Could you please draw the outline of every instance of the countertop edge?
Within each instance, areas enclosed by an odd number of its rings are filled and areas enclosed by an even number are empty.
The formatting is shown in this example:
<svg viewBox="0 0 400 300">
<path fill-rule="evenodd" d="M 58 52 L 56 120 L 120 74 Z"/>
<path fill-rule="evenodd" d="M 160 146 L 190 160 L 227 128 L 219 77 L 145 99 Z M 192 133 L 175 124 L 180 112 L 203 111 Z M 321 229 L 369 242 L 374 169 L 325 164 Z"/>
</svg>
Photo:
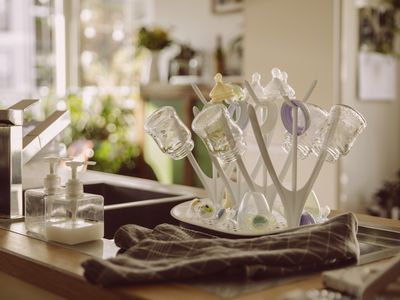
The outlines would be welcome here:
<svg viewBox="0 0 400 300">
<path fill-rule="evenodd" d="M 92 257 L 86 254 L 56 245 L 47 243 L 27 236 L 1 229 L 0 230 L 0 270 L 14 277 L 62 297 L 69 299 L 124 299 L 128 300 L 139 299 L 185 299 L 190 292 L 192 300 L 208 298 L 212 300 L 220 298 L 183 284 L 175 283 L 145 284 L 122 287 L 110 288 L 105 288 L 91 284 L 85 280 L 81 266 L 82 262 Z"/>
</svg>

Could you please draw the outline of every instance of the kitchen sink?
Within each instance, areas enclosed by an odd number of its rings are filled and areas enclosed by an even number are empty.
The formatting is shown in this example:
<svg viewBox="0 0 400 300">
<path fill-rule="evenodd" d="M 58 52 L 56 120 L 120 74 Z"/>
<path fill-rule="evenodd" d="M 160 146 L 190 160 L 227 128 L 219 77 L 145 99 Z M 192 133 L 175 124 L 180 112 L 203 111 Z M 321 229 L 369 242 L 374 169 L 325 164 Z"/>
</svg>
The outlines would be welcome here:
<svg viewBox="0 0 400 300">
<path fill-rule="evenodd" d="M 123 186 L 107 183 L 93 183 L 84 185 L 85 192 L 103 195 L 105 203 L 104 209 L 105 235 L 105 239 L 112 239 L 119 227 L 126 224 L 135 224 L 149 228 L 152 228 L 161 223 L 167 223 L 187 226 L 187 224 L 182 224 L 170 215 L 170 210 L 179 203 L 193 199 L 196 195 L 182 195 L 165 191 L 147 190 L 134 187 Z M 366 224 L 360 223 L 358 229 L 357 237 L 359 241 L 361 255 L 360 264 L 362 264 L 392 256 L 398 253 L 400 248 L 400 229 L 377 227 L 372 224 Z M 228 236 L 234 239 L 235 236 Z M 216 234 L 214 231 L 210 234 Z"/>
<path fill-rule="evenodd" d="M 357 237 L 360 245 L 360 249 L 361 255 L 359 264 L 363 264 L 382 259 L 396 255 L 400 252 L 400 231 L 398 228 L 394 228 L 381 226 L 379 227 L 375 225 L 371 224 L 366 224 L 360 223 L 358 229 Z"/>
<path fill-rule="evenodd" d="M 173 218 L 170 214 L 170 210 L 176 205 L 182 202 L 193 199 L 195 195 L 182 195 L 161 191 L 148 190 L 106 183 L 92 183 L 84 185 L 84 191 L 88 193 L 99 194 L 104 197 L 104 219 L 105 229 L 104 237 L 107 239 L 112 239 L 115 233 L 120 226 L 127 224 L 135 224 L 146 227 L 152 228 L 159 224 L 163 223 L 178 224 L 178 221 Z"/>
<path fill-rule="evenodd" d="M 176 194 L 169 193 L 131 187 L 123 186 L 119 186 L 114 184 L 106 183 L 93 183 L 84 185 L 84 192 L 89 193 L 102 195 L 104 198 L 104 204 L 105 206 L 146 200 L 168 198 L 172 197 L 181 196 Z"/>
<path fill-rule="evenodd" d="M 105 239 L 112 239 L 120 226 L 127 224 L 136 224 L 148 228 L 152 228 L 162 223 L 181 224 L 178 220 L 174 219 L 170 214 L 171 209 L 178 204 L 192 199 L 196 196 L 192 194 L 186 194 L 172 193 L 167 190 L 144 189 L 137 187 L 118 185 L 114 183 L 99 182 L 101 183 L 95 183 L 85 184 L 84 189 L 86 193 L 101 194 L 104 198 L 104 203 Z M 366 263 L 394 255 L 400 248 L 400 232 L 398 229 L 377 227 L 372 224 L 366 224 L 360 223 L 357 235 L 360 245 L 361 258 L 360 263 Z M 235 236 L 228 236 L 234 239 Z"/>
<path fill-rule="evenodd" d="M 104 217 L 105 224 L 104 229 L 104 238 L 108 239 L 112 239 L 119 227 L 126 224 L 135 224 L 149 228 L 153 228 L 157 225 L 162 223 L 179 224 L 179 222 L 170 215 L 170 210 L 176 205 L 182 202 L 181 200 L 175 200 L 172 199 L 164 201 L 153 201 L 150 203 L 146 200 L 134 203 L 129 203 L 129 206 L 117 208 L 112 207 L 112 208 L 105 206 Z M 184 199 L 184 201 L 189 199 Z"/>
</svg>

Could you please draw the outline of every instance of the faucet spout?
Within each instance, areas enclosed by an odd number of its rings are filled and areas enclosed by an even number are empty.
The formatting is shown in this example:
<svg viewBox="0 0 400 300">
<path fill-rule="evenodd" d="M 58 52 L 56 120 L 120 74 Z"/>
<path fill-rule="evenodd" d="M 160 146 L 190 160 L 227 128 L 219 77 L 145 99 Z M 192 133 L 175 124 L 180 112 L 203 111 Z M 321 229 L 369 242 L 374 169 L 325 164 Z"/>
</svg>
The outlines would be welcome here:
<svg viewBox="0 0 400 300">
<path fill-rule="evenodd" d="M 22 207 L 22 166 L 30 160 L 45 146 L 70 124 L 70 120 L 68 111 L 56 111 L 24 137 L 22 133 L 23 117 L 23 111 L 31 105 L 39 100 L 23 100 L 5 110 L 0 110 L 0 179 L 0 218 L 19 218 L 23 216 Z"/>
<path fill-rule="evenodd" d="M 70 124 L 70 116 L 68 111 L 55 111 L 45 120 L 39 124 L 30 132 L 23 138 L 22 153 L 22 164 L 25 164 L 31 160 L 37 153 L 57 136 L 61 132 Z"/>
</svg>

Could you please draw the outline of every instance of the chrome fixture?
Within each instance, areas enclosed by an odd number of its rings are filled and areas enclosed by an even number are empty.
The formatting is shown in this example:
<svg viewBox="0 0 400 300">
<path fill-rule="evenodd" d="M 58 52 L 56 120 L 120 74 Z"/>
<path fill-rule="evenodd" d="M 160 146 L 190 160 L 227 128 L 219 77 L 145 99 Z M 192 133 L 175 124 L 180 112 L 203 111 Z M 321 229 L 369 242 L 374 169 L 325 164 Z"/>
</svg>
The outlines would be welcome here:
<svg viewBox="0 0 400 300">
<path fill-rule="evenodd" d="M 70 124 L 70 119 L 68 111 L 56 111 L 45 120 L 39 124 L 30 132 L 23 137 L 23 111 L 40 100 L 22 100 L 9 108 L 0 111 L 0 218 L 18 218 L 22 217 L 22 166 L 29 161 L 45 146 Z"/>
</svg>

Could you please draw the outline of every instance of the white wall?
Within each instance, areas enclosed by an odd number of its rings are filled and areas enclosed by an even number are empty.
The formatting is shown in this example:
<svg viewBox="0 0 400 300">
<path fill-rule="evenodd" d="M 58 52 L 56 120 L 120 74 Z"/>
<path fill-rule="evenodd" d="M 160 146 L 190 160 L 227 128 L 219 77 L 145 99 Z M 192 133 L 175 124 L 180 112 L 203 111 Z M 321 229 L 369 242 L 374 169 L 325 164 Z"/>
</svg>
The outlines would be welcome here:
<svg viewBox="0 0 400 300">
<path fill-rule="evenodd" d="M 339 25 L 339 2 L 334 0 L 325 1 L 315 0 L 304 0 L 300 1 L 290 0 L 245 0 L 244 59 L 245 78 L 250 78 L 251 74 L 256 71 L 262 74 L 264 85 L 271 79 L 270 70 L 274 67 L 278 67 L 288 72 L 289 76 L 289 82 L 295 89 L 300 99 L 314 78 L 318 80 L 318 85 L 309 101 L 329 110 L 332 104 L 338 102 L 338 93 Z M 321 202 L 332 207 L 337 207 L 337 173 L 337 165 L 331 165 L 326 163 L 323 168 L 314 188 Z M 300 182 L 304 182 L 315 162 L 313 158 L 300 165 L 299 170 Z M 273 158 L 277 165 L 284 159 L 283 153 L 279 154 L 280 144 L 275 144 Z M 274 143 L 279 143 L 283 140 L 281 135 L 275 139 Z M 249 152 L 248 157 L 254 157 L 254 153 Z"/>
<path fill-rule="evenodd" d="M 342 160 L 341 176 L 342 180 L 341 193 L 341 206 L 354 210 L 363 210 L 375 191 L 382 186 L 384 180 L 392 179 L 400 167 L 400 120 L 399 116 L 400 108 L 399 96 L 394 102 L 367 102 L 358 100 L 357 93 L 357 58 L 358 36 L 357 30 L 358 14 L 354 0 L 342 2 L 342 62 L 341 66 L 342 96 L 343 103 L 351 106 L 362 112 L 368 123 L 366 130 L 359 138 L 356 145 L 351 151 L 349 155 Z"/>
<path fill-rule="evenodd" d="M 242 12 L 218 15 L 213 13 L 211 7 L 211 1 L 201 0 L 190 1 L 180 0 L 154 0 L 154 23 L 165 26 L 171 29 L 171 33 L 173 37 L 182 42 L 189 42 L 195 48 L 213 51 L 216 45 L 216 35 L 222 35 L 225 44 L 242 32 L 243 26 L 243 16 Z"/>
<path fill-rule="evenodd" d="M 243 15 L 241 12 L 228 14 L 217 15 L 212 12 L 211 5 L 212 0 L 197 0 L 193 1 L 177 0 L 154 0 L 154 24 L 160 25 L 170 29 L 170 33 L 175 40 L 191 45 L 194 49 L 203 51 L 206 55 L 206 71 L 208 76 L 212 76 L 214 72 L 212 64 L 212 54 L 216 47 L 216 39 L 217 35 L 222 35 L 224 47 L 234 38 L 243 32 Z"/>
</svg>

